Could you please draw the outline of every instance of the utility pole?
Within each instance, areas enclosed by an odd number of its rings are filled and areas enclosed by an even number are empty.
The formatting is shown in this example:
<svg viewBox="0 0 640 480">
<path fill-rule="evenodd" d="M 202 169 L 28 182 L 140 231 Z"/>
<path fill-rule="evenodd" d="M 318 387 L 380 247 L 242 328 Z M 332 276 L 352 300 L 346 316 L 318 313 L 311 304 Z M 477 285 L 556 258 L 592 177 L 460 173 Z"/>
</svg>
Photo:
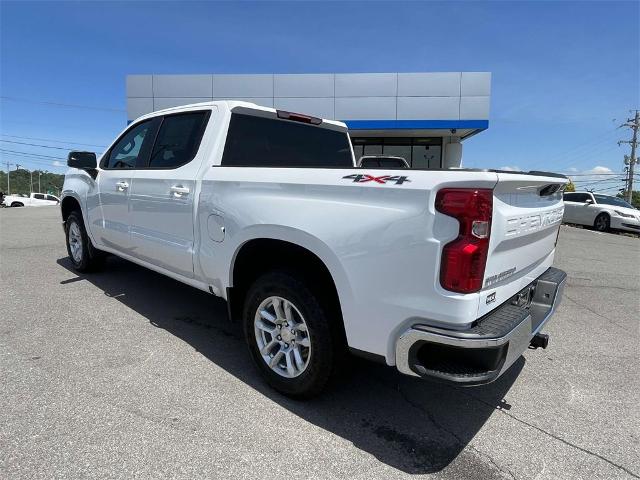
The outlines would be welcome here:
<svg viewBox="0 0 640 480">
<path fill-rule="evenodd" d="M 640 127 L 640 111 L 635 109 L 635 116 L 631 119 L 627 119 L 627 123 L 620 125 L 631 128 L 633 132 L 632 140 L 618 142 L 619 145 L 623 143 L 629 143 L 631 146 L 631 153 L 628 159 L 629 164 L 628 169 L 628 175 L 626 193 L 628 203 L 632 203 L 633 190 L 634 168 L 635 164 L 639 162 L 636 156 L 636 149 L 638 141 L 638 131 Z"/>
<path fill-rule="evenodd" d="M 29 170 L 30 176 L 30 193 L 33 193 L 33 184 L 32 173 L 34 172 L 30 171 Z"/>
<path fill-rule="evenodd" d="M 38 183 L 39 181 L 38 186 L 39 184 L 38 192 L 41 193 L 42 193 L 41 188 L 41 182 L 40 178 L 42 174 L 42 173 L 40 170 L 38 173 Z"/>
<path fill-rule="evenodd" d="M 10 166 L 14 165 L 6 161 L 7 169 L 7 195 L 10 195 Z"/>
</svg>

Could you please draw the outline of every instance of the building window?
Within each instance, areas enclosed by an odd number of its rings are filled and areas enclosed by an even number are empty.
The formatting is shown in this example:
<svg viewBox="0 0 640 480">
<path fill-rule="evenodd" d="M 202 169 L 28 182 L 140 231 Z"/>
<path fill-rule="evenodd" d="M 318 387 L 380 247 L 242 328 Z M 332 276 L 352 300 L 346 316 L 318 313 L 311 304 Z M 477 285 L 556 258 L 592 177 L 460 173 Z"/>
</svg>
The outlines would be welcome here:
<svg viewBox="0 0 640 480">
<path fill-rule="evenodd" d="M 442 168 L 442 137 L 416 138 L 377 137 L 373 138 L 356 137 L 351 139 L 356 160 L 365 155 L 385 155 L 403 157 L 412 168 L 421 169 L 437 169 Z"/>
</svg>

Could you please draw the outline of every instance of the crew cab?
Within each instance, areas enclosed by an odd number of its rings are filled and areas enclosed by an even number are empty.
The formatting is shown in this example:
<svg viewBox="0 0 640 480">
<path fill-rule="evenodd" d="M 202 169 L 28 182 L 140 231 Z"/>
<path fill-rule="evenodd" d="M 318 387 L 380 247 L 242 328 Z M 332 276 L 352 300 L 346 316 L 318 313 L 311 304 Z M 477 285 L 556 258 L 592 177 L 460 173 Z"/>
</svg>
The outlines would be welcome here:
<svg viewBox="0 0 640 480">
<path fill-rule="evenodd" d="M 3 201 L 5 206 L 10 207 L 24 207 L 22 206 L 34 207 L 56 205 L 60 205 L 60 199 L 53 195 L 41 193 L 32 193 L 28 196 L 24 195 L 5 195 Z"/>
<path fill-rule="evenodd" d="M 241 322 L 252 359 L 270 386 L 290 396 L 307 397 L 319 393 L 342 365 L 348 351 L 384 362 L 405 374 L 464 385 L 486 384 L 501 376 L 530 345 L 546 347 L 546 337 L 540 332 L 560 302 L 566 274 L 552 266 L 563 210 L 562 191 L 568 180 L 563 176 L 537 172 L 521 173 L 483 170 L 426 170 L 357 168 L 345 123 L 234 101 L 219 101 L 166 109 L 142 116 L 129 125 L 98 160 L 92 152 L 70 152 L 60 206 L 70 262 L 81 273 L 100 267 L 108 252 L 227 300 L 230 318 Z"/>
<path fill-rule="evenodd" d="M 609 195 L 587 192 L 564 192 L 565 209 L 563 222 L 593 227 L 598 231 L 619 230 L 640 233 L 640 211 L 622 199 Z"/>
</svg>

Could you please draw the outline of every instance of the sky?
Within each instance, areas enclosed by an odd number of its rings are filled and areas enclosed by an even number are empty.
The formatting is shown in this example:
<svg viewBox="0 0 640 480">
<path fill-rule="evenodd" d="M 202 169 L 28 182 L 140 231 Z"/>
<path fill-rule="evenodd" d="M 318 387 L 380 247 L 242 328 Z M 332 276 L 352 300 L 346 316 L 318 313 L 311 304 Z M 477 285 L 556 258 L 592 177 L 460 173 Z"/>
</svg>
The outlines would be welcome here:
<svg viewBox="0 0 640 480">
<path fill-rule="evenodd" d="M 92 149 L 99 152 L 126 126 L 126 74 L 385 72 L 492 71 L 492 97 L 489 129 L 464 142 L 464 167 L 560 171 L 579 175 L 594 172 L 621 172 L 628 145 L 619 147 L 616 141 L 630 139 L 630 130 L 617 128 L 640 103 L 640 1 L 611 1 L 371 2 L 56 2 L 0 2 L 0 162 L 20 163 L 27 168 L 63 172 L 68 147 Z M 597 187 L 615 189 L 619 184 L 611 179 Z M 25 143 L 60 147 L 45 148 Z M 38 157 L 15 154 L 22 151 Z"/>
</svg>

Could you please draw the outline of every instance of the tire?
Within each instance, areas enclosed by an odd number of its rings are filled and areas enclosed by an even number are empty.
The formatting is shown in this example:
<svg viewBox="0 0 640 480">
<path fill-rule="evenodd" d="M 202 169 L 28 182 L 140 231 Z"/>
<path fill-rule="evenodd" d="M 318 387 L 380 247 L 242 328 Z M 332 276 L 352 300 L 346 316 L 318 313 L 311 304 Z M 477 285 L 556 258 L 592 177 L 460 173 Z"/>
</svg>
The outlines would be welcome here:
<svg viewBox="0 0 640 480">
<path fill-rule="evenodd" d="M 98 270 L 104 263 L 105 254 L 93 246 L 87 235 L 81 213 L 77 211 L 73 211 L 66 220 L 65 225 L 65 232 L 67 251 L 75 270 L 83 273 Z"/>
<path fill-rule="evenodd" d="M 23 207 L 24 205 L 22 203 L 18 202 L 13 202 L 12 204 L 11 202 L 11 207 Z"/>
<path fill-rule="evenodd" d="M 601 232 L 605 232 L 609 230 L 610 228 L 610 218 L 608 214 L 604 213 L 600 213 L 596 218 L 594 222 L 594 229 L 597 231 Z"/>
<path fill-rule="evenodd" d="M 249 289 L 245 298 L 243 317 L 244 334 L 252 359 L 263 377 L 272 388 L 288 396 L 296 398 L 310 398 L 319 394 L 335 375 L 337 365 L 344 349 L 344 342 L 335 323 L 336 316 L 330 314 L 331 308 L 328 303 L 313 293 L 301 275 L 286 271 L 272 271 L 258 278 Z M 273 342 L 277 343 L 263 356 L 260 350 Z M 262 329 L 257 326 L 259 320 L 268 329 Z M 273 368 L 269 365 L 268 361 L 276 362 Z M 280 306 L 279 313 L 275 306 L 279 302 Z M 268 321 L 269 313 L 274 321 Z M 258 312 L 267 311 L 266 315 Z"/>
</svg>

